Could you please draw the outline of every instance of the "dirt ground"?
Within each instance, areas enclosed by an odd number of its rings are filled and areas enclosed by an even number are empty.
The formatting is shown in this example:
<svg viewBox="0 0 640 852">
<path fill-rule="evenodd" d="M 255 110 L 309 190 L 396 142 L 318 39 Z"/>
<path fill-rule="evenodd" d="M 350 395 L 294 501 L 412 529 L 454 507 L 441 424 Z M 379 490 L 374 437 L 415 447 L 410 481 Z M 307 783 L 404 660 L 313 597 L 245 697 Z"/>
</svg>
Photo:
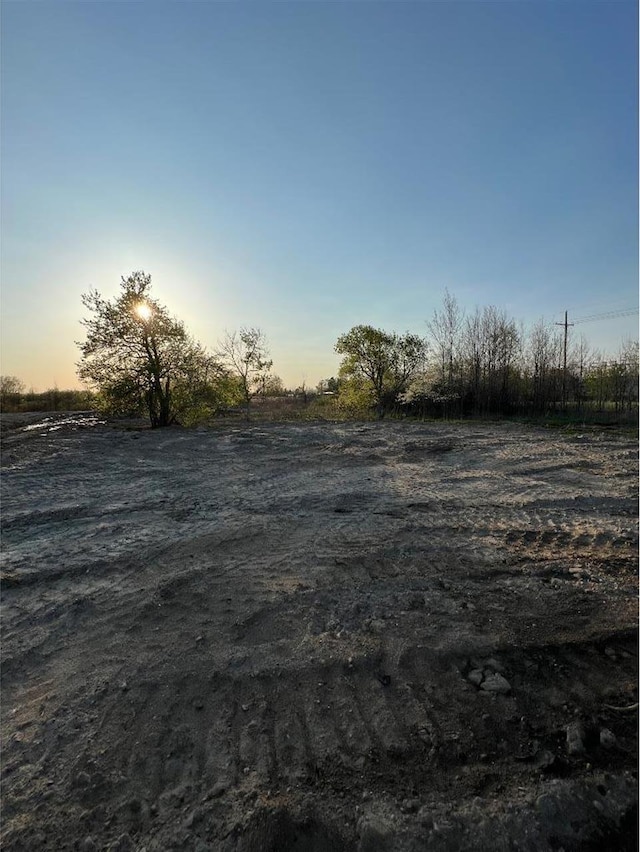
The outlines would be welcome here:
<svg viewBox="0 0 640 852">
<path fill-rule="evenodd" d="M 2 528 L 3 550 L 2 628 L 3 850 L 175 850 L 249 852 L 416 850 L 609 850 L 637 848 L 638 649 L 638 450 L 636 438 L 611 432 L 561 433 L 511 424 L 371 423 L 224 424 L 212 429 L 154 431 L 58 415 L 47 419 L 3 416 Z"/>
</svg>

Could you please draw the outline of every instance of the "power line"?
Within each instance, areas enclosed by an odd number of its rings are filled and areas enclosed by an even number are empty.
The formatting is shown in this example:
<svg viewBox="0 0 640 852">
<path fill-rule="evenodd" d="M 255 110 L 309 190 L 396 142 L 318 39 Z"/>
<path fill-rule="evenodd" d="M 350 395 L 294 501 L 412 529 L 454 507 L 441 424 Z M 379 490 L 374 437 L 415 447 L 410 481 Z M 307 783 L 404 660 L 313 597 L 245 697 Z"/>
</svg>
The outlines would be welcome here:
<svg viewBox="0 0 640 852">
<path fill-rule="evenodd" d="M 611 319 L 615 319 L 633 315 L 638 313 L 639 308 L 628 308 L 619 310 L 589 315 L 575 319 L 573 325 L 596 321 Z"/>
</svg>

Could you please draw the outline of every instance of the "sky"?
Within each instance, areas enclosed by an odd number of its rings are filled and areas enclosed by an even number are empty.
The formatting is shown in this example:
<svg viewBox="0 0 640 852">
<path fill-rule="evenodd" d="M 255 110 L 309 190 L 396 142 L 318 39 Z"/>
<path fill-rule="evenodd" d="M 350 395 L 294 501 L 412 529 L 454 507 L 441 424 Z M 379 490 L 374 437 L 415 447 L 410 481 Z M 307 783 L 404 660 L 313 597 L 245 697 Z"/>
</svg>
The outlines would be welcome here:
<svg viewBox="0 0 640 852">
<path fill-rule="evenodd" d="M 1 373 L 16 376 L 35 389 L 80 387 L 74 371 L 84 333 L 81 295 L 95 288 L 108 298 L 118 295 L 120 278 L 139 268 L 151 274 L 154 294 L 202 344 L 213 349 L 226 330 L 258 325 L 270 342 L 275 371 L 289 388 L 337 374 L 336 338 L 358 323 L 423 335 L 447 288 L 466 310 L 494 304 L 526 324 L 575 318 L 638 306 L 638 14 L 636 0 L 443 0 L 439 2 L 161 2 L 39 2 L 4 0 L 2 4 Z M 638 339 L 638 316 L 576 325 L 593 346 L 613 355 L 624 339 Z"/>
</svg>

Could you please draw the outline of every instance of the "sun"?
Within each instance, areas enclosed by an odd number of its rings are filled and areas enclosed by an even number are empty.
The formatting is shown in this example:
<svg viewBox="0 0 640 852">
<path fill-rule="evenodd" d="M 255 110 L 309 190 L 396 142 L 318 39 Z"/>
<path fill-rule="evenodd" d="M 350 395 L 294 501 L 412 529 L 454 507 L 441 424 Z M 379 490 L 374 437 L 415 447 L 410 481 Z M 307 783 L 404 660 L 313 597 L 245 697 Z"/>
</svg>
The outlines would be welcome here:
<svg viewBox="0 0 640 852">
<path fill-rule="evenodd" d="M 134 309 L 137 315 L 144 321 L 149 320 L 152 314 L 152 309 L 146 302 L 141 302 L 136 305 Z"/>
</svg>

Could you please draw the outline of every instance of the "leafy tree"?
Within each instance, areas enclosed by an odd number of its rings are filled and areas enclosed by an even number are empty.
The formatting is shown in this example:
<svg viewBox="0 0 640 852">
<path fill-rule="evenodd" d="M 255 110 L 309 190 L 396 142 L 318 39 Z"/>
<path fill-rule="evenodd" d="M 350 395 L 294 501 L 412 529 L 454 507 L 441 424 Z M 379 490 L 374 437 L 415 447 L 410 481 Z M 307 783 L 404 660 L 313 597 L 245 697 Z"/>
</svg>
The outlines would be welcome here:
<svg viewBox="0 0 640 852">
<path fill-rule="evenodd" d="M 226 368 L 238 379 L 248 419 L 251 398 L 267 385 L 272 364 L 265 334 L 261 329 L 242 327 L 239 332 L 227 332 L 219 345 L 217 354 Z"/>
<path fill-rule="evenodd" d="M 408 333 L 402 336 L 364 325 L 358 325 L 339 338 L 335 347 L 336 352 L 344 356 L 340 369 L 340 377 L 364 379 L 372 397 L 379 419 L 384 416 L 385 407 L 392 404 L 424 364 L 428 345 L 424 339 Z"/>
<path fill-rule="evenodd" d="M 210 385 L 220 368 L 201 346 L 190 338 L 181 322 L 170 316 L 166 308 L 150 295 L 151 277 L 140 270 L 121 280 L 121 293 L 115 300 L 106 300 L 95 290 L 81 297 L 92 317 L 81 322 L 87 329 L 87 339 L 79 345 L 82 357 L 78 365 L 79 377 L 97 389 L 100 407 L 110 413 L 129 414 L 146 412 L 153 427 L 165 427 L 183 418 L 189 419 L 209 392 Z"/>
<path fill-rule="evenodd" d="M 262 377 L 255 393 L 265 397 L 279 397 L 284 395 L 285 391 L 284 385 L 282 379 L 277 375 L 269 375 L 265 373 Z"/>
<path fill-rule="evenodd" d="M 337 396 L 332 401 L 337 411 L 341 414 L 348 417 L 366 418 L 371 416 L 373 395 L 370 382 L 361 375 L 355 375 L 340 380 L 340 388 Z"/>
</svg>

